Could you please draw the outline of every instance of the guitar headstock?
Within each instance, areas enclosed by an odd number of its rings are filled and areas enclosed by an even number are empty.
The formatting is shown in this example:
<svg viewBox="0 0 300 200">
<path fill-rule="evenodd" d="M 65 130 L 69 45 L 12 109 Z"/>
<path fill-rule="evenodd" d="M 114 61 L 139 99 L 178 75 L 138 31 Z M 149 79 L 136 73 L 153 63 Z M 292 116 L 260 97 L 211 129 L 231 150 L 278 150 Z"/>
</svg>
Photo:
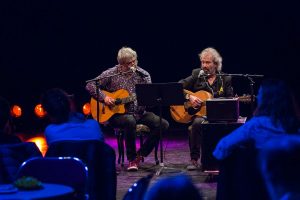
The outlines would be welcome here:
<svg viewBox="0 0 300 200">
<path fill-rule="evenodd" d="M 239 102 L 247 103 L 251 103 L 251 95 L 247 95 L 245 94 L 241 96 L 236 97 L 239 99 Z M 257 100 L 256 99 L 256 97 L 254 94 L 253 96 L 253 101 Z"/>
</svg>

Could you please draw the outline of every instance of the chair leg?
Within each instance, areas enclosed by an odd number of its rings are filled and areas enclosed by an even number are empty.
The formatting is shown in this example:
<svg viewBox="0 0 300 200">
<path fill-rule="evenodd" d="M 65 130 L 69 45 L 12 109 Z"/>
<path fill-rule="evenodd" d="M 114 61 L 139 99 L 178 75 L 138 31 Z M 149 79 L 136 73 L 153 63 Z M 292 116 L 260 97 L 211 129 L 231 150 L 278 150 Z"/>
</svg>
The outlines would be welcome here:
<svg viewBox="0 0 300 200">
<path fill-rule="evenodd" d="M 125 158 L 124 153 L 125 155 L 124 151 L 125 147 L 124 149 L 124 135 L 122 135 L 122 162 L 121 166 L 124 167 L 124 156 Z"/>
<path fill-rule="evenodd" d="M 124 135 L 125 134 L 121 133 L 121 157 L 122 159 L 121 166 L 124 167 Z"/>
<path fill-rule="evenodd" d="M 155 152 L 154 157 L 155 155 L 155 161 L 156 165 L 159 165 L 159 161 L 157 153 L 158 153 L 158 149 L 159 143 L 160 142 L 159 140 L 155 146 Z"/>
<path fill-rule="evenodd" d="M 118 153 L 118 164 L 121 164 L 122 168 L 124 165 L 124 150 L 123 135 L 121 131 L 117 130 L 115 130 L 115 134 L 117 137 Z"/>
<path fill-rule="evenodd" d="M 118 151 L 118 164 L 120 164 L 121 160 L 121 150 L 122 152 L 121 147 L 121 139 L 120 135 L 117 135 L 117 139 Z"/>
<path fill-rule="evenodd" d="M 139 133 L 140 143 L 140 149 L 142 147 L 143 143 L 143 133 L 141 132 Z M 144 162 L 144 157 L 142 157 L 142 162 Z"/>
</svg>

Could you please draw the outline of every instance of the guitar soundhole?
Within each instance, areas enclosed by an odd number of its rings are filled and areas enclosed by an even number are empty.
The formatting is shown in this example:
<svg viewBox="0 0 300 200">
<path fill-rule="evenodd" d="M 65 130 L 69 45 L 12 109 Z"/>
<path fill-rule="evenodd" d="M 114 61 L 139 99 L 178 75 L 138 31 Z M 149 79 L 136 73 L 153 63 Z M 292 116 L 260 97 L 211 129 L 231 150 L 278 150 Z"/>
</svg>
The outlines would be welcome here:
<svg viewBox="0 0 300 200">
<path fill-rule="evenodd" d="M 196 109 L 192 107 L 189 107 L 187 110 L 187 111 L 189 115 L 193 115 L 197 113 L 200 109 Z"/>
<path fill-rule="evenodd" d="M 118 105 L 122 103 L 122 100 L 119 98 L 118 97 L 115 101 L 115 105 Z"/>
</svg>

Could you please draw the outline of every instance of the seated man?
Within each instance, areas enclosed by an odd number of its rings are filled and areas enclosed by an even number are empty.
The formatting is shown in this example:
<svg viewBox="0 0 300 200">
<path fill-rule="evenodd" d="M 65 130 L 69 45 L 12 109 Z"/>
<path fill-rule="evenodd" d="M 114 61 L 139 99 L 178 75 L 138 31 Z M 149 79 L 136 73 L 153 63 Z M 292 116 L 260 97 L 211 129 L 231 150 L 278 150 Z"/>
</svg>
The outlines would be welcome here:
<svg viewBox="0 0 300 200">
<path fill-rule="evenodd" d="M 142 158 L 149 155 L 159 141 L 160 125 L 160 118 L 152 112 L 147 112 L 144 106 L 139 106 L 136 99 L 132 97 L 132 100 L 124 104 L 126 112 L 121 114 L 115 113 L 108 121 L 111 126 L 124 129 L 126 152 L 129 163 L 127 170 L 130 171 L 137 171 L 138 169 L 139 163 Z M 102 90 L 114 93 L 122 89 L 127 91 L 130 96 L 134 97 L 136 84 L 151 84 L 151 77 L 149 73 L 137 65 L 137 53 L 132 49 L 128 47 L 122 47 L 118 52 L 117 58 L 118 64 L 113 67 L 106 70 L 99 75 L 96 79 L 98 79 L 100 87 L 98 100 L 104 103 L 107 108 L 108 109 L 118 103 L 114 97 L 109 95 Z M 136 151 L 136 124 L 139 123 L 149 126 L 151 132 L 139 151 Z M 86 86 L 86 88 L 93 98 L 97 99 L 96 82 L 89 82 Z M 161 127 L 162 131 L 166 131 L 170 125 L 164 118 L 161 121 Z"/>
<path fill-rule="evenodd" d="M 208 96 L 210 95 L 215 98 L 222 97 L 233 97 L 233 89 L 231 85 L 231 76 L 221 76 L 225 74 L 222 71 L 222 57 L 216 49 L 212 48 L 205 48 L 199 55 L 201 66 L 197 68 L 192 71 L 191 75 L 179 81 L 179 82 L 183 84 L 183 88 L 188 91 L 192 92 L 192 94 L 184 92 L 185 93 L 185 97 L 190 103 L 192 108 L 196 110 L 201 108 L 202 104 L 206 99 L 202 99 L 198 97 L 195 93 L 200 92 L 201 96 Z M 189 142 L 191 163 L 187 166 L 187 170 L 195 170 L 200 168 L 201 164 L 201 148 L 203 136 L 203 128 L 202 124 L 205 120 L 204 116 L 195 115 L 192 119 L 191 130 L 189 133 Z"/>
<path fill-rule="evenodd" d="M 75 112 L 74 107 L 72 108 L 71 100 L 67 93 L 61 89 L 56 88 L 46 91 L 42 96 L 42 105 L 46 112 L 51 122 L 45 129 L 45 135 L 48 146 L 52 143 L 57 141 L 68 140 L 96 140 L 105 141 L 99 124 L 96 120 L 90 119 L 85 119 L 83 115 L 77 112 Z"/>
</svg>

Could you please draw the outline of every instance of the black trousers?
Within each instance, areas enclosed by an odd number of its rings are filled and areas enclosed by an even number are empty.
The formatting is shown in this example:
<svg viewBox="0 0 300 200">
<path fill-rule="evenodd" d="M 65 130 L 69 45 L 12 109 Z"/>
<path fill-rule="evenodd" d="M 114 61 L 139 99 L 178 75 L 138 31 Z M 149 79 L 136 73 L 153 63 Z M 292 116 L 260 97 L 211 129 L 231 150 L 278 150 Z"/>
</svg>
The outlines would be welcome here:
<svg viewBox="0 0 300 200">
<path fill-rule="evenodd" d="M 200 157 L 202 138 L 203 131 L 202 128 L 202 124 L 205 120 L 205 119 L 201 117 L 198 117 L 194 119 L 191 126 L 193 127 L 189 133 L 189 139 L 190 155 L 191 159 L 197 161 Z"/>
<path fill-rule="evenodd" d="M 132 161 L 137 157 L 136 146 L 136 124 L 144 124 L 150 128 L 150 134 L 146 139 L 140 150 L 138 151 L 139 155 L 146 157 L 151 153 L 155 146 L 158 142 L 160 138 L 160 117 L 151 112 L 147 112 L 138 120 L 131 114 L 116 114 L 109 119 L 109 124 L 114 127 L 120 128 L 124 129 L 125 139 L 126 153 L 128 161 Z M 167 130 L 169 126 L 168 120 L 162 119 L 161 126 L 163 132 Z"/>
</svg>

